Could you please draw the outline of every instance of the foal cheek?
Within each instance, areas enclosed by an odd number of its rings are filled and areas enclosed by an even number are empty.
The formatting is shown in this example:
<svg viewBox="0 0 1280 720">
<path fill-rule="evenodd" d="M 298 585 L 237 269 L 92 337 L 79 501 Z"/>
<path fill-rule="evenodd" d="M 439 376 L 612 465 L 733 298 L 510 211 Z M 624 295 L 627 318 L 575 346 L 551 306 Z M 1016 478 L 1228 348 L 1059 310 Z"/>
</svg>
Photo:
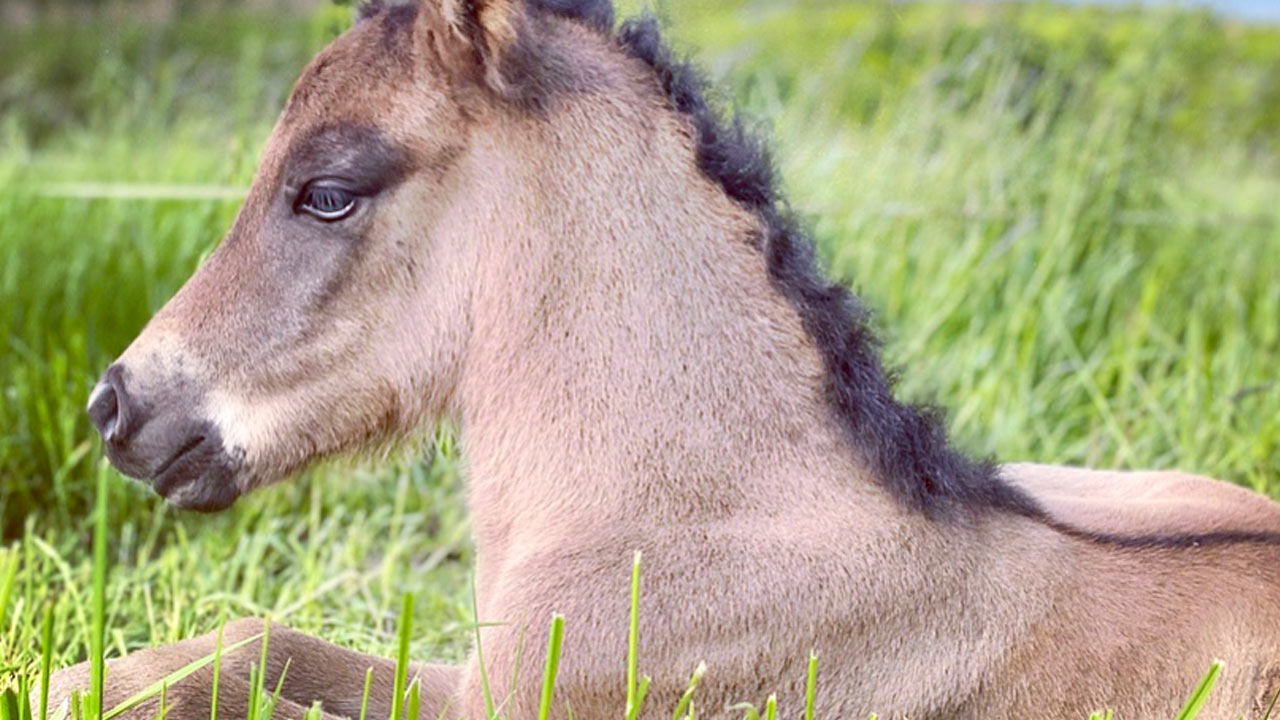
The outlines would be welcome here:
<svg viewBox="0 0 1280 720">
<path fill-rule="evenodd" d="M 226 444 L 242 456 L 247 485 L 271 483 L 324 456 L 370 448 L 420 428 L 444 412 L 465 342 L 467 284 L 474 261 L 463 235 L 440 235 L 441 218 L 432 211 L 443 206 L 438 177 L 412 178 L 380 198 L 371 199 L 352 220 L 329 225 L 284 221 L 265 224 L 239 248 L 243 256 L 224 263 L 225 286 L 235 290 L 222 300 L 222 345 L 217 348 L 221 379 L 209 395 L 208 411 Z"/>
</svg>

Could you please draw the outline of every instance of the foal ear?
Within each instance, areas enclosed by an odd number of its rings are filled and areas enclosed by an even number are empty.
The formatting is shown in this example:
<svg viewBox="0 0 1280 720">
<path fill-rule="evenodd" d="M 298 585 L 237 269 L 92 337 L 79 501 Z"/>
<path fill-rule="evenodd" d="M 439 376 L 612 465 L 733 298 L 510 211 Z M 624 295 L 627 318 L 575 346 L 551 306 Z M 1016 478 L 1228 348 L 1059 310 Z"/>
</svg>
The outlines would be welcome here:
<svg viewBox="0 0 1280 720">
<path fill-rule="evenodd" d="M 424 8 L 433 41 L 436 51 L 449 69 L 458 77 L 480 80 L 503 96 L 515 93 L 511 80 L 511 67 L 518 62 L 517 56 L 522 54 L 521 44 L 526 15 L 524 0 L 422 0 L 423 4 L 438 6 Z"/>
</svg>

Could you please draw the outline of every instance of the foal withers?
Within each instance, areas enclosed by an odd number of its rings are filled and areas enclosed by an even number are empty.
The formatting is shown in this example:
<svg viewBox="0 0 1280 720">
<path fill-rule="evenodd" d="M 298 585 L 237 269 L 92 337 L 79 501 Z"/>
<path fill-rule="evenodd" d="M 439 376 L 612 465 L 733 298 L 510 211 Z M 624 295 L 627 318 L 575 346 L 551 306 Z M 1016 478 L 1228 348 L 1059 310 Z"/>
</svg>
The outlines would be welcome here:
<svg viewBox="0 0 1280 720">
<path fill-rule="evenodd" d="M 1107 706 L 1127 717 L 1169 717 L 1214 656 L 1228 661 L 1208 717 L 1250 712 L 1274 690 L 1280 653 L 1280 508 L 1236 487 L 1174 474 L 1106 474 L 1032 466 L 997 468 L 958 455 L 930 413 L 895 402 L 859 306 L 817 274 L 810 245 L 784 210 L 759 145 L 709 112 L 695 73 L 670 59 L 652 22 L 628 23 L 615 35 L 611 7 L 598 0 L 422 0 L 408 5 L 367 5 L 357 26 L 319 55 L 302 77 L 268 145 L 250 195 L 228 238 L 108 372 L 90 405 L 113 462 L 179 505 L 212 511 L 321 457 L 388 442 L 445 415 L 457 420 L 469 462 L 480 620 L 489 680 L 508 717 L 526 717 L 536 709 L 546 618 L 558 610 L 569 625 L 553 713 L 585 718 L 617 717 L 625 704 L 626 582 L 632 550 L 646 553 L 640 660 L 653 678 L 646 717 L 668 714 L 699 660 L 710 666 L 697 698 L 703 715 L 777 691 L 786 713 L 800 707 L 808 651 L 822 654 L 819 717 L 1078 717 Z M 333 714 L 355 714 L 366 667 L 375 667 L 374 713 L 390 709 L 390 664 L 277 628 L 271 635 L 268 683 L 288 664 L 282 713 L 298 712 L 317 699 Z M 478 664 L 421 666 L 423 717 L 484 717 Z M 213 649 L 209 635 L 112 662 L 108 701 L 122 698 Z M 228 716 L 245 707 L 254 642 L 223 661 L 219 702 Z M 211 677 L 205 672 L 169 689 L 170 718 L 206 718 Z M 56 677 L 55 699 L 84 683 L 82 666 Z M 227 644 L 259 632 L 254 620 L 229 626 Z"/>
</svg>

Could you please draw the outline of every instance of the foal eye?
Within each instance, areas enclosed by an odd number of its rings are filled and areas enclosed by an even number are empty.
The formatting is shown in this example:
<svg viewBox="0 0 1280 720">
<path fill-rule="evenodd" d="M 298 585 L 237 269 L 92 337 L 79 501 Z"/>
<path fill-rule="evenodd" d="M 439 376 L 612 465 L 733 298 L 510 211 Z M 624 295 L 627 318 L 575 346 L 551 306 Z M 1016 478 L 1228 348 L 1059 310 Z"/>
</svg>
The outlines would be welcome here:
<svg viewBox="0 0 1280 720">
<path fill-rule="evenodd" d="M 353 193 L 345 188 L 331 183 L 313 183 L 304 188 L 295 204 L 295 212 L 304 212 L 326 222 L 334 222 L 348 217 L 356 208 L 356 199 Z"/>
</svg>

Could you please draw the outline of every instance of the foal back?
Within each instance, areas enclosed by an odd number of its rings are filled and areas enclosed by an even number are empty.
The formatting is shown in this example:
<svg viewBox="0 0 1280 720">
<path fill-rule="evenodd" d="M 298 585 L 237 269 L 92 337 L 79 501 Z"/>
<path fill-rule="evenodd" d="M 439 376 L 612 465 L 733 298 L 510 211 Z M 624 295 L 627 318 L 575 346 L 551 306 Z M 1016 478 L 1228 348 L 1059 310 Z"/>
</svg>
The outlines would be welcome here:
<svg viewBox="0 0 1280 720">
<path fill-rule="evenodd" d="M 1169 717 L 1215 659 L 1226 665 L 1202 718 L 1261 718 L 1280 685 L 1280 504 L 1240 487 L 1207 478 L 1175 472 L 1114 472 L 1018 463 L 1002 468 L 1005 479 L 1028 492 L 1044 509 L 1063 549 L 1060 561 L 1037 569 L 1041 572 L 1063 572 L 1064 595 L 1053 600 L 1054 617 L 1041 624 L 1024 646 L 1055 647 L 1054 658 L 1037 670 L 1038 680 L 1025 680 L 1042 700 L 1047 692 L 1061 697 L 1098 698 L 1098 709 L 1106 705 L 1102 698 L 1131 698 L 1119 717 Z M 1113 679 L 1099 682 L 1097 673 L 1080 673 L 1081 667 L 1108 668 Z M 1125 678 L 1160 678 L 1149 686 L 1136 690 Z M 1019 661 L 1011 659 L 1006 677 L 1017 677 Z"/>
</svg>

